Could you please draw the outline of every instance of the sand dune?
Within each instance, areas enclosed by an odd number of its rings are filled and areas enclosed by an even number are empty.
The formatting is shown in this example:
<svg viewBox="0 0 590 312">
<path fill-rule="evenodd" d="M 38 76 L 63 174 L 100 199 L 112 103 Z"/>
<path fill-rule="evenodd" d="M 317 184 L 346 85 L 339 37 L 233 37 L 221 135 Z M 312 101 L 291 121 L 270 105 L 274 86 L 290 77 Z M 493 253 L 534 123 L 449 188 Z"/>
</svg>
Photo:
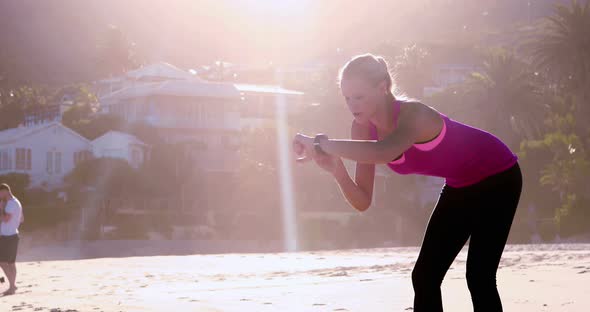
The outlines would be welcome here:
<svg viewBox="0 0 590 312">
<path fill-rule="evenodd" d="M 58 261 L 22 262 L 18 264 L 20 277 L 19 289 L 16 295 L 0 298 L 0 311 L 251 311 L 411 311 L 412 293 L 410 275 L 417 253 L 417 248 L 392 248 L 385 249 L 288 253 L 199 255 L 185 256 L 160 256 Z M 590 304 L 590 245 L 517 245 L 507 247 L 498 276 L 498 285 L 504 301 L 505 311 L 589 311 Z M 466 249 L 456 259 L 443 284 L 443 294 L 446 311 L 472 311 L 464 277 Z"/>
</svg>

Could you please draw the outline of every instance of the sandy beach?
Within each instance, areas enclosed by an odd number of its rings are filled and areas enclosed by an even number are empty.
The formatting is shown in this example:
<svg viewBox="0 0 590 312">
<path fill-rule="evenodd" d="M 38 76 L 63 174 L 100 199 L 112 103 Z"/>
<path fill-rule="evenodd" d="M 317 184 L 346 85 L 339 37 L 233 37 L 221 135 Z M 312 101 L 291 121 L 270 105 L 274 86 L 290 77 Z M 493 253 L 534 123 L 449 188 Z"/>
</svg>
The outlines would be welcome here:
<svg viewBox="0 0 590 312">
<path fill-rule="evenodd" d="M 160 256 L 58 261 L 19 262 L 19 289 L 16 295 L 0 298 L 0 311 L 410 311 L 412 304 L 411 270 L 417 255 L 417 248 L 390 248 L 382 249 L 288 253 L 199 255 L 187 256 Z M 510 245 L 505 251 L 498 277 L 498 283 L 506 311 L 588 311 L 590 305 L 590 245 Z M 471 311 L 469 295 L 464 278 L 466 249 L 460 254 L 443 282 L 443 296 L 446 311 Z"/>
</svg>

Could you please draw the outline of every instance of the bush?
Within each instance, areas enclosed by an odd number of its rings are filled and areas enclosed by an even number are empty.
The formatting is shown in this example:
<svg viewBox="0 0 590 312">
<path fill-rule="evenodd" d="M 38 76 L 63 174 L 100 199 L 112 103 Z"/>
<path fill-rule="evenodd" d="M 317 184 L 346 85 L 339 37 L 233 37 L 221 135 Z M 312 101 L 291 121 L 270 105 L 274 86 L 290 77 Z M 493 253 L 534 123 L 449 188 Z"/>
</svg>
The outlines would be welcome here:
<svg viewBox="0 0 590 312">
<path fill-rule="evenodd" d="M 16 173 L 8 173 L 10 174 L 0 175 L 0 183 L 5 183 L 9 185 L 14 195 L 18 198 L 24 197 L 26 190 L 30 184 L 30 178 L 28 174 Z"/>
</svg>

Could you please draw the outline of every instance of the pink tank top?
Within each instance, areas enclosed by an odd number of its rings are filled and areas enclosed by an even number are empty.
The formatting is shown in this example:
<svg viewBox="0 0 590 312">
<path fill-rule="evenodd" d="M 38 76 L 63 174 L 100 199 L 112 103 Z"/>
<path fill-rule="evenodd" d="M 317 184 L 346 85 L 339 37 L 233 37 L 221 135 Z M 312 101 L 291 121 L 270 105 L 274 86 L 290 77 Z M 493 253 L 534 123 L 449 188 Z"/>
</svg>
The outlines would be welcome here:
<svg viewBox="0 0 590 312">
<path fill-rule="evenodd" d="M 441 114 L 444 123 L 441 131 L 435 139 L 423 144 L 415 144 L 404 152 L 399 158 L 387 164 L 392 170 L 400 174 L 418 174 L 445 178 L 447 185 L 458 188 L 474 184 L 490 176 L 508 169 L 517 162 L 517 157 L 503 142 L 493 135 L 487 132 L 455 121 L 446 116 Z M 397 127 L 397 119 L 400 109 L 400 101 L 394 101 L 394 127 Z M 372 139 L 378 140 L 377 128 L 371 124 L 371 135 Z"/>
</svg>

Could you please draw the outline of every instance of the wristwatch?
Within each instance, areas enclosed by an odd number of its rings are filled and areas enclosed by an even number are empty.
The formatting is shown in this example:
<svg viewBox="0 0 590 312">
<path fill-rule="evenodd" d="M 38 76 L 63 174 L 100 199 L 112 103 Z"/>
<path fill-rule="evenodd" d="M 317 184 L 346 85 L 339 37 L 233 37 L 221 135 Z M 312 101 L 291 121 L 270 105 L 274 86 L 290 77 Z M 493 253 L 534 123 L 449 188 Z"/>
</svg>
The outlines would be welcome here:
<svg viewBox="0 0 590 312">
<path fill-rule="evenodd" d="M 323 134 L 317 134 L 314 139 L 314 141 L 313 143 L 315 152 L 320 155 L 327 155 L 327 153 L 321 148 L 320 141 L 323 139 L 328 139 L 327 135 Z"/>
</svg>

